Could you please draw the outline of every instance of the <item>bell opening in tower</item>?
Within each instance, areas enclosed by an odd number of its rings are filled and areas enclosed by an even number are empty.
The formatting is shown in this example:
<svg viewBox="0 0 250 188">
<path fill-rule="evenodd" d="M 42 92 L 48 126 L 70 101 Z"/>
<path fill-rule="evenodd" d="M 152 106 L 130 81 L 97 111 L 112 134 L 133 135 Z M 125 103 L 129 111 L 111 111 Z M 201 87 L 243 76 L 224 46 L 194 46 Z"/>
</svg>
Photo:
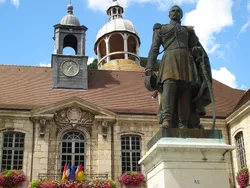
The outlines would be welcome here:
<svg viewBox="0 0 250 188">
<path fill-rule="evenodd" d="M 67 35 L 66 35 L 63 41 L 63 54 L 65 55 L 69 53 L 72 55 L 77 55 L 77 40 L 76 36 L 75 36 L 71 34 Z M 71 50 L 74 50 L 74 53 L 72 54 L 73 51 Z"/>
</svg>

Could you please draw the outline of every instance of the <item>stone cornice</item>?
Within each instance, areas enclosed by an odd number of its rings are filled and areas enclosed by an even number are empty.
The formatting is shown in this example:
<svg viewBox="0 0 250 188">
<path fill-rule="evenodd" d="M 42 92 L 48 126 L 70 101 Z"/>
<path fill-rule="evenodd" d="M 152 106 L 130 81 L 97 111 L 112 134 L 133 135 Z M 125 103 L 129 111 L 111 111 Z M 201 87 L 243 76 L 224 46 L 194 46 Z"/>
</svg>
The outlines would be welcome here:
<svg viewBox="0 0 250 188">
<path fill-rule="evenodd" d="M 225 119 L 216 119 L 216 126 L 220 126 L 221 127 L 226 126 L 227 123 Z M 211 124 L 212 127 L 212 125 L 213 119 L 211 118 L 202 118 L 200 119 L 201 123 L 202 124 Z"/>
<path fill-rule="evenodd" d="M 234 123 L 234 122 L 238 120 L 250 112 L 250 101 L 247 102 L 239 108 L 236 110 L 226 118 L 226 121 L 229 125 Z"/>
<path fill-rule="evenodd" d="M 21 118 L 30 118 L 31 116 L 31 112 L 18 111 L 10 110 L 12 111 L 8 110 L 0 110 L 0 117 L 11 117 L 16 118 L 14 117 Z"/>
<path fill-rule="evenodd" d="M 125 121 L 130 121 L 128 120 L 136 121 L 134 120 L 139 121 L 143 121 L 152 122 L 156 122 L 157 124 L 158 119 L 157 121 L 157 117 L 156 115 L 152 116 L 151 114 L 151 116 L 147 115 L 117 115 L 117 120 L 120 121 L 124 120 Z"/>
</svg>

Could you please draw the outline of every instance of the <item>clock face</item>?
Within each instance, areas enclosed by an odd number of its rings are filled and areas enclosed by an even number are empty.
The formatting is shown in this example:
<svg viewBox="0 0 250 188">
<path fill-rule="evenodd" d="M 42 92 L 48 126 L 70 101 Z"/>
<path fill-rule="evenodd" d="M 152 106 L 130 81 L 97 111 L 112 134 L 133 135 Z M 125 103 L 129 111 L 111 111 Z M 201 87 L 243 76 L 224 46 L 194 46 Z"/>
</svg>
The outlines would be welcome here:
<svg viewBox="0 0 250 188">
<path fill-rule="evenodd" d="M 75 62 L 71 60 L 67 61 L 65 61 L 62 65 L 62 70 L 63 74 L 69 77 L 72 77 L 78 74 L 79 70 L 79 66 L 78 63 Z"/>
</svg>

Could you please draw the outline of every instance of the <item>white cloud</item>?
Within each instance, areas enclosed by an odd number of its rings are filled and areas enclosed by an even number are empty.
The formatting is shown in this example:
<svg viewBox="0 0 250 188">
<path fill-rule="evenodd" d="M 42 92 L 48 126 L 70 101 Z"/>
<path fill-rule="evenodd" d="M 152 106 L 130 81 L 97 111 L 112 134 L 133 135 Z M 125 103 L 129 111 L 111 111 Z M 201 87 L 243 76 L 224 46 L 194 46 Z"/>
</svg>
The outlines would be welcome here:
<svg viewBox="0 0 250 188">
<path fill-rule="evenodd" d="M 20 2 L 19 0 L 11 0 L 11 3 L 17 8 L 19 8 Z"/>
<path fill-rule="evenodd" d="M 235 75 L 231 72 L 225 67 L 222 67 L 218 70 L 212 70 L 212 77 L 217 80 L 221 82 L 226 85 L 231 86 L 229 87 L 236 88 L 237 86 L 237 84 Z"/>
<path fill-rule="evenodd" d="M 241 28 L 237 36 L 237 40 L 239 38 L 241 34 L 245 33 L 250 25 L 250 15 L 248 19 L 248 20 Z M 247 4 L 247 8 L 249 14 L 250 12 L 250 0 L 248 0 Z"/>
<path fill-rule="evenodd" d="M 233 1 L 231 0 L 198 0 L 196 7 L 196 9 L 191 11 L 191 12 L 186 13 L 184 17 L 184 21 L 183 21 L 185 25 L 190 25 L 195 26 L 195 30 L 201 42 L 205 48 L 208 52 L 209 53 L 214 53 L 220 46 L 220 44 L 216 43 L 216 34 L 220 33 L 224 28 L 228 27 L 233 25 L 232 10 Z"/>
<path fill-rule="evenodd" d="M 17 8 L 19 8 L 20 4 L 20 0 L 10 0 L 12 5 L 13 5 Z M 6 0 L 0 0 L 0 4 L 2 4 L 6 2 Z"/>
<path fill-rule="evenodd" d="M 39 66 L 44 67 L 51 67 L 51 63 L 47 63 L 44 61 L 45 62 L 41 62 Z"/>
<path fill-rule="evenodd" d="M 239 38 L 241 34 L 246 32 L 247 29 L 250 25 L 250 18 L 241 28 L 238 34 L 237 39 Z"/>
<path fill-rule="evenodd" d="M 197 2 L 197 0 L 157 0 L 151 1 L 153 0 L 119 0 L 119 2 L 123 7 L 127 8 L 130 4 L 137 3 L 148 3 L 157 4 L 158 8 L 161 10 L 167 10 L 171 5 L 176 4 L 180 5 L 184 4 L 188 4 Z M 106 11 L 107 8 L 111 5 L 112 1 L 110 0 L 88 0 L 89 8 L 96 10 Z"/>
<path fill-rule="evenodd" d="M 88 60 L 87 65 L 91 64 L 94 60 L 96 58 L 92 57 L 89 57 Z"/>
<path fill-rule="evenodd" d="M 195 26 L 195 30 L 201 42 L 204 46 L 208 53 L 214 53 L 220 48 L 220 44 L 216 43 L 216 35 L 222 31 L 225 28 L 233 25 L 232 10 L 233 0 L 153 0 L 155 1 L 149 0 L 119 0 L 119 2 L 122 6 L 127 7 L 131 4 L 136 3 L 150 3 L 157 4 L 159 9 L 163 10 L 167 10 L 174 4 L 182 5 L 183 4 L 191 4 L 196 3 L 196 9 L 189 12 L 185 14 L 183 23 L 186 25 L 190 25 Z M 105 11 L 111 4 L 112 0 L 88 0 L 88 4 L 91 9 Z M 250 3 L 249 8 L 250 10 Z"/>
<path fill-rule="evenodd" d="M 244 90 L 248 90 L 250 88 L 244 85 L 241 85 L 239 88 L 239 89 Z"/>
</svg>

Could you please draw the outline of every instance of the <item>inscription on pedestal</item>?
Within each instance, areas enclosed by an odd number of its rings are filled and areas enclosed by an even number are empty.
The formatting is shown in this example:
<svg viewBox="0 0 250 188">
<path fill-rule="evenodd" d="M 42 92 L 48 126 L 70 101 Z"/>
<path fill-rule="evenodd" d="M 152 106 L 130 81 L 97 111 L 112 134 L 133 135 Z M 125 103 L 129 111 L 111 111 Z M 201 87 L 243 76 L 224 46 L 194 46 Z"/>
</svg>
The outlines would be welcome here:
<svg viewBox="0 0 250 188">
<path fill-rule="evenodd" d="M 194 180 L 194 184 L 201 184 L 200 181 L 201 180 Z"/>
</svg>

